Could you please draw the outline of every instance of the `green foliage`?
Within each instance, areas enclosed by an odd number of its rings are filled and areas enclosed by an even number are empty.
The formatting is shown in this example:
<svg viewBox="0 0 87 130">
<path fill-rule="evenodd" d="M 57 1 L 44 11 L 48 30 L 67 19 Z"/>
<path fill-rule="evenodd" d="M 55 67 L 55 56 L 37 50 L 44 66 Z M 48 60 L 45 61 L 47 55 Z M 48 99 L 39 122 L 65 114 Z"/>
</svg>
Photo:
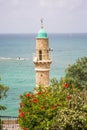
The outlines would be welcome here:
<svg viewBox="0 0 87 130">
<path fill-rule="evenodd" d="M 61 110 L 60 111 L 56 116 L 55 119 L 55 124 L 54 123 L 53 129 L 54 127 L 55 126 L 55 128 L 57 128 L 61 130 L 87 130 L 87 113 L 86 113 L 82 111 L 71 109 L 66 109 L 68 108 Z"/>
<path fill-rule="evenodd" d="M 68 83 L 73 85 L 82 89 L 85 87 L 87 90 L 87 57 L 83 57 L 83 58 L 77 60 L 76 63 L 72 64 L 74 65 L 69 65 L 67 69 L 66 70 L 66 74 L 65 78 Z"/>
<path fill-rule="evenodd" d="M 26 93 L 21 96 L 21 101 L 19 111 L 19 123 L 22 129 L 25 130 L 53 130 L 51 129 L 58 130 L 87 130 L 87 57 L 83 57 L 85 58 L 78 59 L 75 64 L 69 66 L 66 70 L 66 74 L 64 78 L 61 78 L 60 82 L 59 83 L 56 79 L 52 79 L 51 81 L 51 85 L 50 86 L 45 88 L 44 87 L 40 87 L 36 89 L 34 93 L 28 92 L 30 93 Z"/>
<path fill-rule="evenodd" d="M 68 106 L 63 109 L 60 109 L 57 114 L 54 118 L 54 122 L 55 122 L 52 127 L 55 128 L 59 129 L 60 130 L 87 130 L 87 91 L 81 90 L 73 86 L 72 88 L 68 83 L 67 85 L 65 82 L 65 90 L 62 92 L 65 93 L 68 100 Z M 62 86 L 63 88 L 63 85 L 61 82 Z"/>
<path fill-rule="evenodd" d="M 39 87 L 37 91 L 36 90 L 34 94 L 30 93 L 25 94 L 21 96 L 21 101 L 19 111 L 19 122 L 20 126 L 24 129 L 26 128 L 28 130 L 33 130 L 31 129 L 35 130 L 37 129 L 41 130 L 45 130 L 43 129 L 49 130 L 49 129 L 54 121 L 54 117 L 56 116 L 58 109 L 62 106 L 63 109 L 67 104 L 67 101 L 65 101 L 65 95 L 63 95 L 61 89 L 59 92 L 58 89 L 59 91 L 59 86 L 53 87 L 46 87 L 48 88 Z M 57 96 L 60 95 L 61 95 L 62 93 L 62 96 Z"/>
<path fill-rule="evenodd" d="M 0 100 L 1 100 L 6 97 L 7 97 L 7 92 L 9 88 L 8 87 L 1 84 L 0 85 Z M 4 106 L 0 105 L 0 110 L 5 110 L 7 108 Z"/>
<path fill-rule="evenodd" d="M 51 129 L 60 130 L 86 130 L 87 128 L 87 95 L 86 91 L 82 90 L 82 91 L 74 86 L 72 87 L 67 83 L 62 82 L 58 83 L 59 82 L 55 79 L 54 78 L 51 82 L 51 86 L 46 88 L 40 87 L 37 90 L 36 89 L 34 94 L 30 92 L 28 93 L 23 94 L 21 97 L 21 101 L 19 111 L 19 123 L 22 129 L 25 130 L 53 130 Z"/>
</svg>

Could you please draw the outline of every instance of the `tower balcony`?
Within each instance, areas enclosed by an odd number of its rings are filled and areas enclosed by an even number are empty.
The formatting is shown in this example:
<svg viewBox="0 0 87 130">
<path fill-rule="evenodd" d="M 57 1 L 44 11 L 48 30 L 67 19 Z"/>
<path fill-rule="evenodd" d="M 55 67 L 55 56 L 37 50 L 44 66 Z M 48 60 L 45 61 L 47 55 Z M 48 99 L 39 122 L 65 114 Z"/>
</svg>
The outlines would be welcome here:
<svg viewBox="0 0 87 130">
<path fill-rule="evenodd" d="M 52 63 L 52 55 L 50 53 L 49 55 L 45 54 L 40 55 L 38 54 L 33 54 L 33 62 L 36 63 Z"/>
</svg>

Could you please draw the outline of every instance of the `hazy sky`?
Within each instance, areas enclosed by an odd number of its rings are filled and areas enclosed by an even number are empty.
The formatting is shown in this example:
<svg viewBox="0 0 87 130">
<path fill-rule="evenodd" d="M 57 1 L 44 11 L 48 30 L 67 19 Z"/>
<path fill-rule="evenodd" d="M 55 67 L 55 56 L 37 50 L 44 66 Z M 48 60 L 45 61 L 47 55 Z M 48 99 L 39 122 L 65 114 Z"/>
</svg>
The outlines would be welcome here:
<svg viewBox="0 0 87 130">
<path fill-rule="evenodd" d="M 69 33 L 77 32 L 81 33 L 82 32 L 87 33 L 87 0 L 0 0 L 0 33 L 37 33 L 40 28 L 40 19 L 43 18 L 44 20 L 44 25 L 47 31 L 47 32 L 54 33 Z"/>
</svg>

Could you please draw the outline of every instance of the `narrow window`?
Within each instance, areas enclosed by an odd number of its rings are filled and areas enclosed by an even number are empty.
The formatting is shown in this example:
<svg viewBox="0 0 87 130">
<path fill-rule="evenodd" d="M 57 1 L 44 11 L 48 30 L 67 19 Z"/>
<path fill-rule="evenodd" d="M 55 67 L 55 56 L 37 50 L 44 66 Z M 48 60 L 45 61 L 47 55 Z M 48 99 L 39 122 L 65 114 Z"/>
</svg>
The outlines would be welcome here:
<svg viewBox="0 0 87 130">
<path fill-rule="evenodd" d="M 42 52 L 43 51 L 39 50 L 39 60 L 42 60 Z"/>
</svg>

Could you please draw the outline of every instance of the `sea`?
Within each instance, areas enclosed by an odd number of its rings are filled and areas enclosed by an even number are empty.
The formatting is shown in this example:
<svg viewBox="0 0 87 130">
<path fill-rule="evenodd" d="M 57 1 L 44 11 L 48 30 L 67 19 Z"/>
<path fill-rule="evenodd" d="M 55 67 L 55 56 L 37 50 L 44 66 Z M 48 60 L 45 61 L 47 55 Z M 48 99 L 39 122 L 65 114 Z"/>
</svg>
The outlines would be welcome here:
<svg viewBox="0 0 87 130">
<path fill-rule="evenodd" d="M 0 77 L 1 79 L 0 84 L 2 84 L 9 87 L 9 89 L 7 93 L 8 96 L 2 100 L 0 100 L 0 104 L 3 105 L 4 105 L 8 108 L 4 111 L 0 111 L 0 115 L 3 116 L 18 116 L 18 111 L 20 100 L 20 95 L 21 95 L 26 92 L 33 92 L 35 87 L 35 67 L 33 63 L 33 58 L 35 54 L 36 44 L 36 40 L 37 34 L 0 34 Z M 65 73 L 65 69 L 67 68 L 70 63 L 72 66 L 73 62 L 74 64 L 78 58 L 83 58 L 81 57 L 87 56 L 87 34 L 83 33 L 84 34 L 73 34 L 69 33 L 71 34 L 48 34 L 49 42 L 49 46 L 51 49 L 51 56 L 52 62 L 50 70 L 50 80 L 54 78 L 55 78 L 59 81 L 61 77 L 64 77 Z"/>
</svg>

